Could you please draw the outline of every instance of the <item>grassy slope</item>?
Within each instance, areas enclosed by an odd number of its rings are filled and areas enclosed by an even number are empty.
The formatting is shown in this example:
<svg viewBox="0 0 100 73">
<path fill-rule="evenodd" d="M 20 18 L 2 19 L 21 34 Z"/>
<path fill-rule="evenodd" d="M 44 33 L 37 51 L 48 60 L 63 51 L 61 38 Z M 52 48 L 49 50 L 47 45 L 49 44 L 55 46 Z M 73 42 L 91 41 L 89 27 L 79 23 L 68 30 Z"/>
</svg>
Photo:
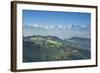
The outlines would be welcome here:
<svg viewBox="0 0 100 73">
<path fill-rule="evenodd" d="M 23 50 L 24 48 L 23 56 L 24 62 L 29 62 L 44 61 L 49 61 L 64 60 L 70 60 L 89 59 L 90 57 L 90 51 L 85 49 L 80 48 L 76 46 L 76 47 L 74 46 L 73 48 L 72 44 L 66 44 L 68 43 L 64 44 L 66 43 L 62 40 L 56 37 L 46 36 L 48 37 L 44 36 L 33 36 L 28 38 L 31 38 L 29 39 L 31 40 L 27 41 L 22 40 L 24 41 L 23 44 Z"/>
</svg>

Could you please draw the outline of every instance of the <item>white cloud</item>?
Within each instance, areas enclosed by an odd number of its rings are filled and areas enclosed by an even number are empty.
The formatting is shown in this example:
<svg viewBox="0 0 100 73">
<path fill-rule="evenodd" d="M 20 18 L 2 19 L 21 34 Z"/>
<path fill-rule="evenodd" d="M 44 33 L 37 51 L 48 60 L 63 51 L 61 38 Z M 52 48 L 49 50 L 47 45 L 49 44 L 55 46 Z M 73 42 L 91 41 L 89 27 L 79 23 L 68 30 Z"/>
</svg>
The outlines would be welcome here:
<svg viewBox="0 0 100 73">
<path fill-rule="evenodd" d="M 33 24 L 34 27 L 39 27 L 39 25 L 37 24 Z"/>
<path fill-rule="evenodd" d="M 49 29 L 54 29 L 55 27 L 56 26 L 52 26 L 48 25 L 50 26 L 45 26 L 42 28 Z"/>
<path fill-rule="evenodd" d="M 62 28 L 62 25 L 58 25 L 58 28 Z"/>
<path fill-rule="evenodd" d="M 44 27 L 47 29 L 49 29 L 49 26 Z"/>
</svg>

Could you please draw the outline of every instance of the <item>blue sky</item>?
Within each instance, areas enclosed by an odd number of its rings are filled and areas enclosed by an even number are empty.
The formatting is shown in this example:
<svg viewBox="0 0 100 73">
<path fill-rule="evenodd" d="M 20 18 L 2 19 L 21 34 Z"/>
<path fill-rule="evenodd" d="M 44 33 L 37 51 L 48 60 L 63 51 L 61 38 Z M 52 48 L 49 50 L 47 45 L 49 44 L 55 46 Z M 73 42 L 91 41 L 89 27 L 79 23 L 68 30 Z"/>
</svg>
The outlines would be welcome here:
<svg viewBox="0 0 100 73">
<path fill-rule="evenodd" d="M 23 25 L 26 26 L 26 25 L 30 26 L 36 24 L 38 24 L 40 26 L 44 26 L 48 25 L 49 26 L 54 25 L 52 26 L 60 25 L 65 26 L 73 24 L 76 24 L 82 26 L 90 25 L 91 23 L 90 24 L 91 20 L 90 22 L 91 18 L 91 14 L 90 13 L 86 13 L 72 12 L 65 12 L 51 11 L 43 11 L 29 10 L 23 10 Z"/>
</svg>

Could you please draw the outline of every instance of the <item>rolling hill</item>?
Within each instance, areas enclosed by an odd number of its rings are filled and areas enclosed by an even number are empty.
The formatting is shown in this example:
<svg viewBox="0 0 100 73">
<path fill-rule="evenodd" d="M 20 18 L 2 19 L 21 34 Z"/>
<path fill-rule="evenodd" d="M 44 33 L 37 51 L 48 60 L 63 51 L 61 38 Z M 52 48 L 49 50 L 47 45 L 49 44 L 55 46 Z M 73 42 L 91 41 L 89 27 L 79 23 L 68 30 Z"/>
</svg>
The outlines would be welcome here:
<svg viewBox="0 0 100 73">
<path fill-rule="evenodd" d="M 52 61 L 67 60 L 78 60 L 85 59 L 89 59 L 91 58 L 90 53 L 91 55 L 90 49 L 87 48 L 91 48 L 90 47 L 89 43 L 90 43 L 90 39 L 87 38 L 73 37 L 69 39 L 65 40 L 63 40 L 55 36 L 47 36 L 33 35 L 35 36 L 31 36 L 23 37 L 23 62 L 32 62 L 47 61 Z M 86 47 L 84 47 L 84 43 L 85 44 Z M 88 43 L 87 46 L 85 43 Z M 87 47 L 88 44 L 89 47 Z M 89 42 L 87 42 L 88 40 Z"/>
</svg>

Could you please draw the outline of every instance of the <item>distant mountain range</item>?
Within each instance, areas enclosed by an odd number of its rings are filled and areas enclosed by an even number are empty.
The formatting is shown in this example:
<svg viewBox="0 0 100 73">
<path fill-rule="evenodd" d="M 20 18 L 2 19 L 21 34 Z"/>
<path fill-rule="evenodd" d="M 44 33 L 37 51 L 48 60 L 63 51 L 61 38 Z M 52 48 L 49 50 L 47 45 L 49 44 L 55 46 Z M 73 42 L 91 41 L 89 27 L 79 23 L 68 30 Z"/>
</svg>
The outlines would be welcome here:
<svg viewBox="0 0 100 73">
<path fill-rule="evenodd" d="M 48 36 L 48 35 L 52 36 L 56 36 L 62 39 L 68 39 L 75 36 L 77 37 L 81 37 L 90 38 L 90 30 L 91 30 L 89 25 L 85 26 L 81 26 L 73 24 L 74 25 L 64 26 L 59 25 L 57 26 L 40 26 L 36 24 L 32 25 L 34 26 L 23 26 L 23 36 L 28 36 L 37 35 Z"/>
<path fill-rule="evenodd" d="M 32 24 L 34 25 L 27 25 L 25 26 L 38 28 L 49 29 L 54 29 L 55 28 L 62 29 L 67 28 L 65 29 L 70 29 L 77 28 L 75 29 L 80 28 L 84 28 L 82 29 L 86 28 L 90 28 L 90 25 L 81 26 L 76 24 L 66 25 L 67 26 L 61 25 L 50 25 L 52 26 L 48 25 L 43 26 L 36 24 Z"/>
<path fill-rule="evenodd" d="M 89 38 L 76 37 L 73 37 L 67 40 L 65 40 L 66 42 L 72 44 L 74 47 L 77 46 L 81 48 L 90 50 L 91 46 L 91 39 Z"/>
</svg>

